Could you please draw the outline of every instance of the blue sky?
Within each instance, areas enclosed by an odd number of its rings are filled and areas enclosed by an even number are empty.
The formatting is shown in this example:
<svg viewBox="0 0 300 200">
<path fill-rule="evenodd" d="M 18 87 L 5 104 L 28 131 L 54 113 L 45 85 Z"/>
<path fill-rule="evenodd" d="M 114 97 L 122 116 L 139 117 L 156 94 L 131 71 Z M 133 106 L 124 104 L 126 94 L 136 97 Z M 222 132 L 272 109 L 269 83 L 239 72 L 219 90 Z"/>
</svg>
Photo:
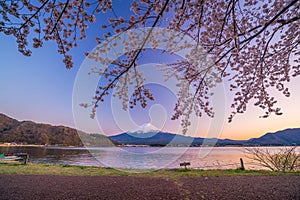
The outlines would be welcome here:
<svg viewBox="0 0 300 200">
<path fill-rule="evenodd" d="M 73 49 L 71 53 L 74 59 L 74 68 L 67 70 L 62 61 L 62 56 L 57 53 L 56 43 L 52 42 L 44 43 L 44 47 L 37 49 L 33 49 L 32 56 L 26 57 L 17 51 L 17 45 L 13 37 L 0 34 L 0 89 L 1 93 L 0 98 L 0 112 L 8 115 L 19 120 L 32 120 L 36 122 L 47 123 L 58 125 L 64 125 L 74 127 L 72 108 L 72 98 L 74 82 L 80 66 L 85 57 L 84 52 L 92 50 L 95 47 L 94 36 L 101 35 L 101 26 L 95 24 L 87 31 L 88 39 L 80 42 L 78 48 Z M 275 92 L 284 113 L 282 116 L 272 116 L 266 119 L 258 118 L 263 113 L 260 109 L 250 106 L 246 114 L 236 116 L 232 124 L 228 124 L 225 118 L 225 123 L 220 125 L 223 131 L 220 132 L 220 138 L 246 139 L 252 137 L 257 137 L 269 131 L 274 131 L 286 128 L 300 127 L 300 119 L 299 115 L 300 109 L 300 94 L 299 90 L 300 80 L 298 76 L 289 83 L 292 94 L 290 98 L 286 98 Z M 172 116 L 172 108 L 176 99 L 167 89 L 157 85 L 148 85 L 152 90 L 157 100 L 149 105 L 161 104 L 165 109 L 168 120 Z M 107 106 L 110 104 L 102 104 L 98 110 L 98 119 L 102 127 L 107 135 L 118 133 L 120 131 L 113 121 L 111 111 Z M 130 111 L 133 120 L 138 124 L 148 123 L 151 119 L 148 112 L 150 107 L 143 110 L 138 107 Z M 147 63 L 164 61 L 165 57 L 160 55 L 160 53 L 145 54 L 141 63 Z M 201 121 L 200 129 L 198 136 L 205 136 L 205 132 L 209 129 L 214 130 L 214 125 L 209 124 L 210 120 L 204 117 Z M 229 108 L 232 97 L 229 93 L 226 93 L 226 99 L 219 99 L 220 104 L 226 100 L 226 119 L 230 111 Z M 179 121 L 172 122 L 167 120 L 165 129 L 172 132 L 178 128 Z M 123 1 L 115 7 L 117 14 L 123 14 L 127 15 L 128 11 L 121 6 L 124 6 Z M 163 113 L 158 110 L 155 115 L 159 116 Z M 96 20 L 102 20 L 110 14 L 108 14 L 101 19 Z M 93 130 L 85 130 L 89 132 L 93 132 Z M 222 108 L 218 108 L 222 113 Z"/>
<path fill-rule="evenodd" d="M 72 118 L 72 100 L 73 84 L 78 70 L 85 57 L 83 52 L 88 52 L 94 48 L 96 44 L 94 37 L 103 35 L 101 25 L 93 25 L 87 31 L 88 39 L 78 42 L 78 48 L 74 48 L 71 52 L 74 63 L 74 68 L 67 70 L 62 62 L 63 56 L 57 53 L 57 47 L 56 43 L 52 41 L 44 43 L 43 47 L 38 49 L 30 49 L 33 51 L 32 56 L 26 57 L 17 51 L 17 45 L 14 37 L 0 34 L 0 49 L 1 53 L 0 58 L 1 62 L 0 67 L 0 89 L 1 93 L 0 103 L 1 107 L 0 111 L 21 120 L 25 119 L 56 124 L 62 124 L 74 126 Z M 129 10 L 123 9 L 118 9 L 127 1 L 116 1 L 115 8 L 117 13 L 123 14 Z M 107 17 L 112 17 L 112 13 L 107 13 L 96 20 L 105 22 Z"/>
</svg>

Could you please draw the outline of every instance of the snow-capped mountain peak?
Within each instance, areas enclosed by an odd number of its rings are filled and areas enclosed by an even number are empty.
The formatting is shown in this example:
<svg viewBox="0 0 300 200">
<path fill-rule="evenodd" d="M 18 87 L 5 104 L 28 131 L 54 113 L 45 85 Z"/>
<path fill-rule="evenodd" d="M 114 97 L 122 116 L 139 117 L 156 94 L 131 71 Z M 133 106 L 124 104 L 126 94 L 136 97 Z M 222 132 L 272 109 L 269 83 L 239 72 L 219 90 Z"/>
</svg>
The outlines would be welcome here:
<svg viewBox="0 0 300 200">
<path fill-rule="evenodd" d="M 161 131 L 156 127 L 150 123 L 146 123 L 148 124 L 142 124 L 144 125 L 140 126 L 136 129 L 132 131 L 129 131 L 126 133 L 134 137 L 139 138 L 148 138 L 152 137 Z"/>
<path fill-rule="evenodd" d="M 127 132 L 130 133 L 141 133 L 139 134 L 147 133 L 152 132 L 150 133 L 155 132 L 159 132 L 159 129 L 155 127 L 155 126 L 150 123 L 145 123 L 147 124 L 144 124 L 136 129 L 132 131 Z"/>
</svg>

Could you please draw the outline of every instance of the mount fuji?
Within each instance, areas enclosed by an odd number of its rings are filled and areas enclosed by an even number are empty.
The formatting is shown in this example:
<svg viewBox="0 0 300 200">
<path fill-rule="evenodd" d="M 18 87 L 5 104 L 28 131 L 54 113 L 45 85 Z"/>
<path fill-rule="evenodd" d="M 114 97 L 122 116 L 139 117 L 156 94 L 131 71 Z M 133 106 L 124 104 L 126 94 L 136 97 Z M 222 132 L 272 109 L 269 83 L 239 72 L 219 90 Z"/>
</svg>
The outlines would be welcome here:
<svg viewBox="0 0 300 200">
<path fill-rule="evenodd" d="M 142 145 L 159 146 L 172 145 L 170 146 L 190 145 L 194 142 L 197 140 L 197 142 L 201 142 L 202 144 L 203 138 L 197 138 L 196 140 L 193 137 L 176 134 L 164 132 L 160 131 L 157 127 L 153 126 L 150 122 L 141 126 L 134 130 L 119 134 L 120 135 L 109 136 L 109 138 L 121 144 L 130 145 Z"/>
<path fill-rule="evenodd" d="M 110 139 L 120 144 L 127 145 L 138 145 L 161 146 L 200 146 L 204 144 L 207 145 L 225 146 L 229 145 L 240 146 L 254 146 L 258 145 L 263 146 L 270 145 L 274 146 L 293 145 L 300 145 L 300 128 L 287 129 L 273 133 L 268 133 L 258 138 L 254 138 L 247 140 L 236 140 L 226 139 L 208 138 L 194 137 L 176 134 L 158 131 L 157 128 L 150 124 L 145 124 L 138 129 L 134 131 L 119 134 L 113 136 L 109 136 Z"/>
<path fill-rule="evenodd" d="M 152 137 L 159 132 L 161 131 L 156 127 L 150 123 L 146 123 L 148 124 L 144 124 L 136 129 L 132 131 L 129 131 L 126 133 L 134 137 L 141 138 L 148 138 Z"/>
</svg>

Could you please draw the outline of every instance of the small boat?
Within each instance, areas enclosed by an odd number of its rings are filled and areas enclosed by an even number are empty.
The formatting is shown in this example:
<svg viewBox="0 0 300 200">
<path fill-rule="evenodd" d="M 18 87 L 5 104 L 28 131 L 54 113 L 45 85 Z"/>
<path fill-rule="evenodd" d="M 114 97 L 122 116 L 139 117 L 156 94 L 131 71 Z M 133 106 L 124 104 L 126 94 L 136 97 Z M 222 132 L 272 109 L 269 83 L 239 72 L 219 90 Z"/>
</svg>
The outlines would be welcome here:
<svg viewBox="0 0 300 200">
<path fill-rule="evenodd" d="M 0 155 L 0 161 L 18 161 L 23 160 L 23 158 L 18 156 L 12 155 L 6 155 L 3 153 L 1 154 Z"/>
</svg>

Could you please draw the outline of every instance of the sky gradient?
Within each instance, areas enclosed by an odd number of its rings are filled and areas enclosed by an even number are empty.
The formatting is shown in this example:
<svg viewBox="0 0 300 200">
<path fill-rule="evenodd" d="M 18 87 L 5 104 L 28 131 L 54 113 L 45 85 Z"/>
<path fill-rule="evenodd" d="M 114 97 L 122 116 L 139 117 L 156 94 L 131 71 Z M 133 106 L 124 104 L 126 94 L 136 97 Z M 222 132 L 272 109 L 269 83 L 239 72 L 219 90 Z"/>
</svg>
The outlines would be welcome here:
<svg viewBox="0 0 300 200">
<path fill-rule="evenodd" d="M 74 59 L 74 68 L 67 70 L 62 61 L 62 56 L 57 53 L 56 44 L 53 42 L 44 43 L 43 47 L 39 49 L 33 49 L 32 57 L 26 57 L 17 51 L 17 45 L 13 37 L 0 34 L 0 61 L 0 89 L 1 93 L 0 98 L 0 112 L 19 120 L 31 120 L 37 122 L 75 127 L 73 119 L 72 106 L 72 102 L 73 88 L 78 71 L 84 59 L 84 52 L 92 50 L 95 46 L 94 35 L 102 35 L 100 26 L 97 25 L 90 28 L 87 34 L 89 38 L 79 43 L 79 47 L 71 51 Z M 204 117 L 199 120 L 199 130 L 194 136 L 205 137 L 208 130 L 217 131 L 220 138 L 243 139 L 247 139 L 260 136 L 268 132 L 272 132 L 288 128 L 293 128 L 300 127 L 300 119 L 299 115 L 300 111 L 300 78 L 298 77 L 291 80 L 289 84 L 291 95 L 288 99 L 281 94 L 274 92 L 274 94 L 278 99 L 278 104 L 282 109 L 284 115 L 278 116 L 273 115 L 268 118 L 258 118 L 264 112 L 260 109 L 252 106 L 253 102 L 249 102 L 248 109 L 245 114 L 236 115 L 232 123 L 226 122 L 230 112 L 230 104 L 232 100 L 232 96 L 226 89 L 226 83 L 224 83 L 226 97 L 218 99 L 219 103 L 216 103 L 216 113 L 221 121 L 216 129 L 215 124 L 210 124 L 211 119 Z M 151 88 L 156 98 L 145 110 L 138 107 L 130 111 L 132 118 L 139 126 L 150 122 L 161 116 L 166 117 L 166 122 L 163 131 L 174 132 L 178 129 L 179 121 L 171 121 L 172 111 L 176 98 L 168 89 L 154 84 L 147 86 Z M 111 135 L 122 132 L 113 121 L 114 119 L 109 108 L 109 103 L 100 104 L 97 115 L 99 122 L 103 129 L 105 135 Z M 163 62 L 163 55 L 159 61 L 158 56 L 154 53 L 144 56 L 142 63 Z M 118 8 L 115 11 L 122 14 L 122 9 Z M 92 129 L 83 131 L 94 132 L 98 130 Z M 226 115 L 219 116 L 218 115 L 224 111 Z M 225 101 L 225 106 L 218 107 L 219 104 L 223 105 Z M 223 128 L 220 133 L 218 128 Z"/>
</svg>

